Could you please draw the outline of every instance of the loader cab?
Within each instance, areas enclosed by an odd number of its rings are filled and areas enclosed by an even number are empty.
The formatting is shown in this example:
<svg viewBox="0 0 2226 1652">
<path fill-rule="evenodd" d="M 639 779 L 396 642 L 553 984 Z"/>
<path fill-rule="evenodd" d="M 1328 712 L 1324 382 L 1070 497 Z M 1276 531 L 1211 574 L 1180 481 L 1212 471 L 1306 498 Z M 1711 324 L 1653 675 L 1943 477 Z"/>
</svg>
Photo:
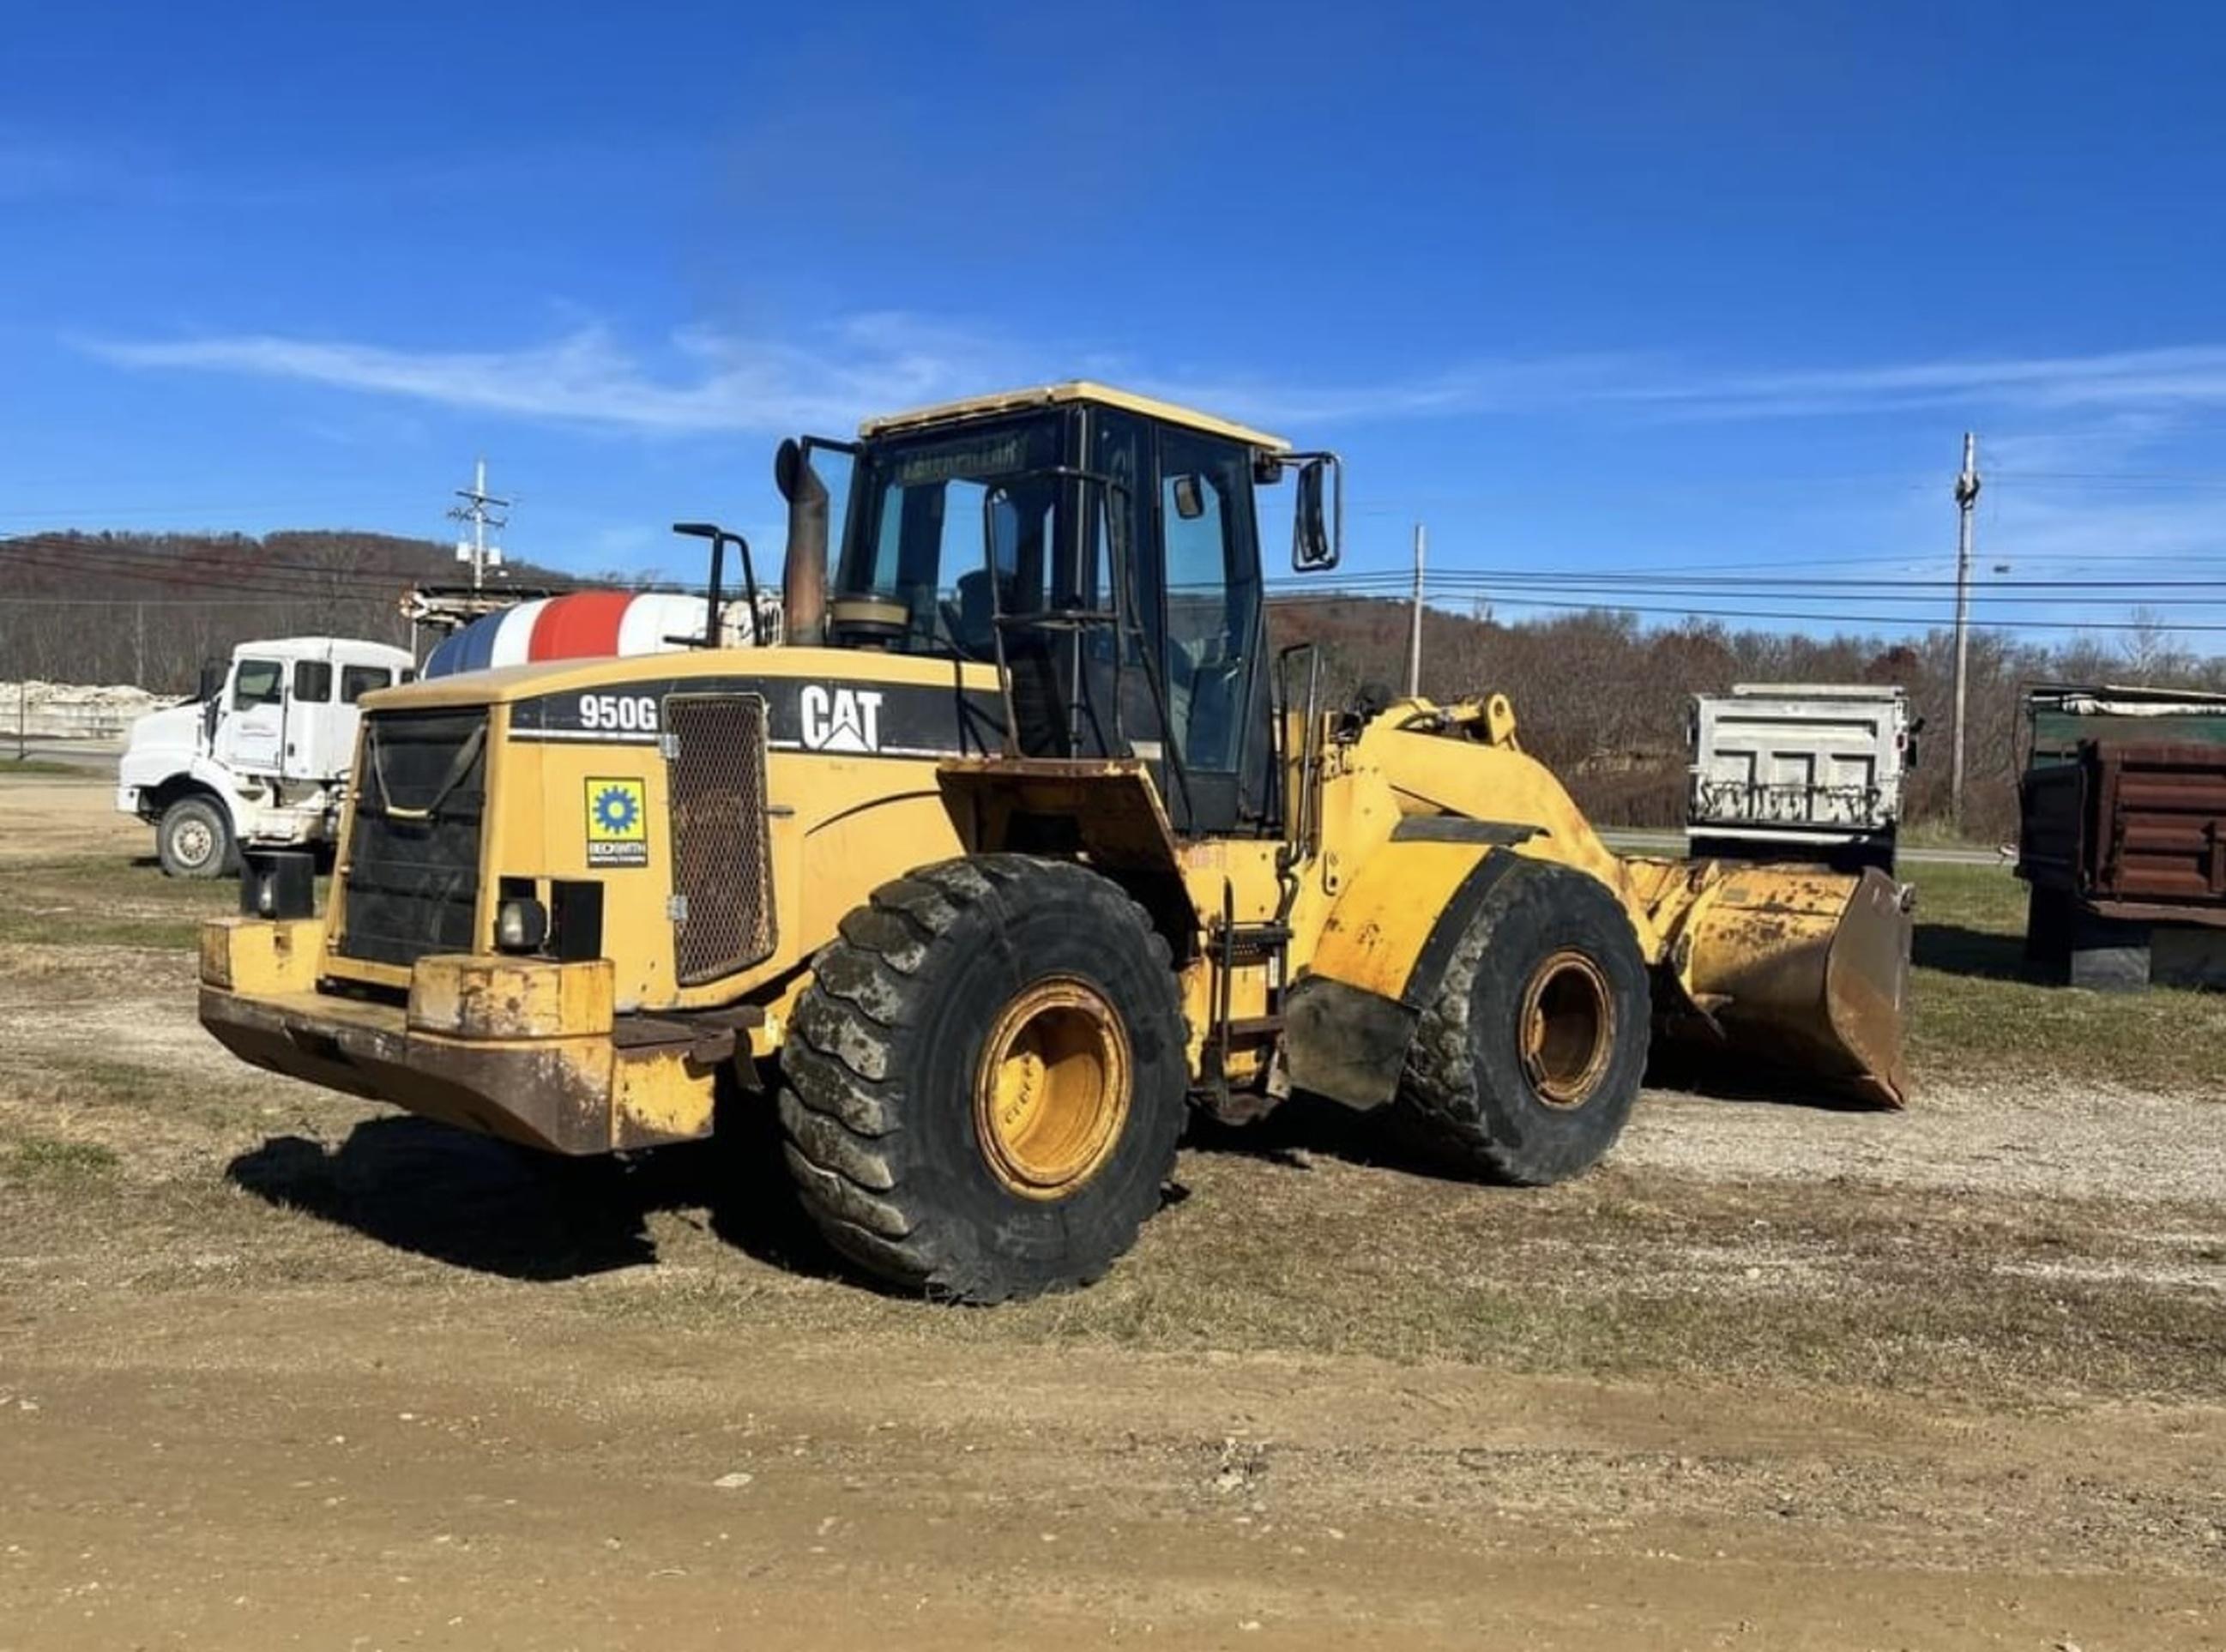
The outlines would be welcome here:
<svg viewBox="0 0 2226 1652">
<path fill-rule="evenodd" d="M 1296 455 L 1277 437 L 1096 385 L 1070 384 L 870 422 L 856 444 L 837 444 L 849 461 L 849 489 L 830 555 L 825 640 L 832 645 L 938 656 L 999 666 L 1006 700 L 1008 755 L 1038 759 L 1139 759 L 1149 765 L 1174 825 L 1186 836 L 1272 835 L 1281 829 L 1280 778 L 1273 734 L 1258 489 L 1297 478 L 1294 562 L 1308 568 L 1334 565 L 1334 530 L 1322 519 L 1320 476 L 1333 455 Z"/>
</svg>

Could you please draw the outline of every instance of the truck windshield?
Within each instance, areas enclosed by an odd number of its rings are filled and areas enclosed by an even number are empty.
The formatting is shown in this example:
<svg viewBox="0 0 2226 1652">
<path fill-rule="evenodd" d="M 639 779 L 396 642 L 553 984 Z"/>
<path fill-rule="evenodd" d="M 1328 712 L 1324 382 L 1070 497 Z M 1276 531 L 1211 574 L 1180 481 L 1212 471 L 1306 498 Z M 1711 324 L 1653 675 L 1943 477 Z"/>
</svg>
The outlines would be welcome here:
<svg viewBox="0 0 2226 1652">
<path fill-rule="evenodd" d="M 1039 608 L 1058 525 L 1060 485 L 1046 473 L 1059 463 L 1063 421 L 1039 415 L 907 440 L 898 436 L 873 443 L 859 458 L 843 550 L 830 593 L 832 599 L 871 598 L 900 606 L 908 617 L 903 636 L 891 645 L 903 651 L 988 659 L 994 656 L 993 613 Z M 991 567 L 997 570 L 997 608 L 992 606 Z"/>
</svg>

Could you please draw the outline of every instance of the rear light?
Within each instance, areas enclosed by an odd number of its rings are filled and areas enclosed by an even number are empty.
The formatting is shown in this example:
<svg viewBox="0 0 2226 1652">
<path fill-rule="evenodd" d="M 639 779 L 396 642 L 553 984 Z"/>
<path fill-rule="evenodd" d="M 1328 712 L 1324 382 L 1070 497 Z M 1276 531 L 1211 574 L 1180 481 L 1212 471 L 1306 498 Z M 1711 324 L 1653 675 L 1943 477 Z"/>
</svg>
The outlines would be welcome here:
<svg viewBox="0 0 2226 1652">
<path fill-rule="evenodd" d="M 510 953 L 531 953 L 538 950 L 546 940 L 549 930 L 548 912 L 539 900 L 530 897 L 514 897 L 502 900 L 498 909 L 495 937 L 497 950 Z"/>
<path fill-rule="evenodd" d="M 244 849 L 241 855 L 240 912 L 245 916 L 270 920 L 300 918 L 314 916 L 315 858 L 309 851 Z"/>
</svg>

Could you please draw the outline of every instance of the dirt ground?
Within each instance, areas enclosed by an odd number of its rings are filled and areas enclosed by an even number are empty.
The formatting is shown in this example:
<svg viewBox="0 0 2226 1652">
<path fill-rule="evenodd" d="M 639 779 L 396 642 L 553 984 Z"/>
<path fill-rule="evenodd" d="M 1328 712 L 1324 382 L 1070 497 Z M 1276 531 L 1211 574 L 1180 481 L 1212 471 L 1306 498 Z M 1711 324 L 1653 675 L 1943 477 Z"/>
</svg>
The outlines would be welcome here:
<svg viewBox="0 0 2226 1652">
<path fill-rule="evenodd" d="M 155 850 L 152 828 L 113 810 L 114 784 L 112 773 L 83 777 L 9 778 L 0 788 L 0 867 L 67 855 L 113 852 L 121 856 L 151 855 Z"/>
<path fill-rule="evenodd" d="M 1040 1647 L 1052 1642 L 1250 1647 L 2159 1649 L 2226 1643 L 2226 1096 L 1966 1071 L 1919 1073 L 1919 1105 L 1898 1117 L 1652 1091 L 1611 1164 L 1574 1185 L 1530 1194 L 1462 1185 L 1396 1159 L 1341 1117 L 1301 1110 L 1256 1137 L 1201 1134 L 1135 1255 L 1091 1293 L 983 1312 L 900 1301 L 851 1283 L 799 1228 L 760 1154 L 702 1147 L 617 1166 L 563 1167 L 238 1067 L 197 1030 L 186 937 L 230 892 L 165 886 L 99 818 L 101 787 L 22 780 L 0 794 L 0 1647 Z"/>
</svg>

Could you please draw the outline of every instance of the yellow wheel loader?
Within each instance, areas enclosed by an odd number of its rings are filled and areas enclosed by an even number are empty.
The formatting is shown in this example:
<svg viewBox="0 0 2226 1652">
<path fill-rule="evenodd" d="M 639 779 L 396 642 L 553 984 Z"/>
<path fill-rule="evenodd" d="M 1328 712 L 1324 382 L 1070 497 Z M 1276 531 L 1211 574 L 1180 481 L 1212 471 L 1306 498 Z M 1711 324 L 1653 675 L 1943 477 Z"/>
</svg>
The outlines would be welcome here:
<svg viewBox="0 0 2226 1652">
<path fill-rule="evenodd" d="M 1394 1117 L 1463 1172 L 1513 1184 L 1553 1183 L 1597 1162 L 1625 1123 L 1657 1034 L 1898 1107 L 1910 926 L 1901 891 L 1879 874 L 1619 858 L 1518 740 L 1508 701 L 1326 705 L 1313 653 L 1273 645 L 1263 592 L 1258 499 L 1285 486 L 1298 570 L 1332 567 L 1341 538 L 1341 467 L 1257 430 L 1100 386 L 1071 383 L 868 422 L 856 438 L 783 443 L 776 478 L 789 505 L 782 646 L 516 666 L 419 683 L 368 699 L 328 911 L 315 916 L 307 864 L 264 855 L 245 870 L 242 915 L 203 933 L 200 1016 L 213 1034 L 250 1063 L 563 1155 L 609 1154 L 704 1136 L 735 1107 L 776 1110 L 801 1201 L 840 1252 L 897 1287 L 979 1302 L 1079 1285 L 1103 1273 L 1156 1208 L 1190 1109 L 1243 1122 L 1300 1090 Z"/>
</svg>

